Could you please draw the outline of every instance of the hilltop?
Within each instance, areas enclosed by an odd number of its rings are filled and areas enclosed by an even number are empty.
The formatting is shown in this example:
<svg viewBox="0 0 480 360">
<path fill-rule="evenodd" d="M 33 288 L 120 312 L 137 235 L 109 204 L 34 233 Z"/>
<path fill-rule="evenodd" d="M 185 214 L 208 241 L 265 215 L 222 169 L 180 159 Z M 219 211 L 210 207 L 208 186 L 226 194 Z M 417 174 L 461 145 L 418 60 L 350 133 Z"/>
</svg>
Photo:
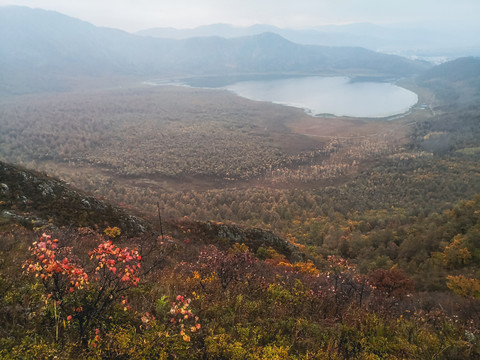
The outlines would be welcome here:
<svg viewBox="0 0 480 360">
<path fill-rule="evenodd" d="M 10 219 L 27 226 L 41 227 L 50 224 L 58 226 L 89 227 L 102 231 L 109 226 L 115 226 L 120 228 L 124 234 L 131 236 L 139 235 L 148 232 L 150 227 L 147 222 L 129 214 L 122 210 L 72 188 L 65 183 L 57 179 L 38 172 L 24 169 L 6 163 L 0 162 L 0 216 L 5 219 Z"/>
</svg>

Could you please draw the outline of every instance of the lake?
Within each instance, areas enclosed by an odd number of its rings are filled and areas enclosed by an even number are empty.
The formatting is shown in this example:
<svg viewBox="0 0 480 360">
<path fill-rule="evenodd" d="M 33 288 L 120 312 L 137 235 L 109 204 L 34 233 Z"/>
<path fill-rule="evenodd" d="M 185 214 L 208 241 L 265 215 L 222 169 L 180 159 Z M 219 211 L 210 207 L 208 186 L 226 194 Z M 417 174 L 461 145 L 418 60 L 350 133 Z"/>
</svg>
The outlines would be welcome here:
<svg viewBox="0 0 480 360">
<path fill-rule="evenodd" d="M 392 116 L 408 112 L 411 107 L 417 103 L 418 97 L 415 93 L 390 83 L 354 81 L 347 77 L 337 76 L 331 77 L 310 76 L 300 77 L 236 82 L 222 87 L 238 95 L 252 100 L 265 101 L 301 108 L 311 115 L 323 115 L 328 114 L 340 116 L 378 118 Z"/>
</svg>

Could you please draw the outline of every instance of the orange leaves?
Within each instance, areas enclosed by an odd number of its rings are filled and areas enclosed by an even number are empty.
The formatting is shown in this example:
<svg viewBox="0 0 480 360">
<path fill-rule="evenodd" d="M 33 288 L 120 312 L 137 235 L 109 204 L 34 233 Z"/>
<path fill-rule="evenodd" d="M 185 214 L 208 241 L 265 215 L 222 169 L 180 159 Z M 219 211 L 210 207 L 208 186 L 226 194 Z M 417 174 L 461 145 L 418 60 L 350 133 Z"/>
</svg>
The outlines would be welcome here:
<svg viewBox="0 0 480 360">
<path fill-rule="evenodd" d="M 281 268 L 286 271 L 290 272 L 294 272 L 308 274 L 314 276 L 320 274 L 320 271 L 316 267 L 310 260 L 306 262 L 302 262 L 290 263 L 283 255 L 277 254 L 272 258 L 266 259 L 264 263 Z"/>
<path fill-rule="evenodd" d="M 56 287 L 55 291 L 58 295 L 63 294 L 71 294 L 90 286 L 96 286 L 95 282 L 104 281 L 116 287 L 115 280 L 123 286 L 138 286 L 139 276 L 141 257 L 136 249 L 122 248 L 115 245 L 110 241 L 102 242 L 93 250 L 89 252 L 90 258 L 94 263 L 92 267 L 94 271 L 88 273 L 85 269 L 73 260 L 72 249 L 68 247 L 58 247 L 58 239 L 51 240 L 50 235 L 43 234 L 38 242 L 34 242 L 30 248 L 31 258 L 25 262 L 24 267 L 29 272 L 43 280 L 46 287 Z M 97 285 L 101 288 L 105 286 L 101 284 Z M 110 271 L 105 273 L 105 269 Z"/>
<path fill-rule="evenodd" d="M 130 285 L 137 286 L 139 281 L 138 272 L 139 274 L 141 257 L 139 254 L 137 249 L 129 249 L 128 247 L 122 248 L 116 246 L 110 240 L 102 243 L 95 249 L 89 252 L 90 257 L 97 260 L 98 264 L 96 268 L 97 275 L 104 267 L 107 269 L 121 281 Z"/>
<path fill-rule="evenodd" d="M 90 342 L 90 346 L 94 348 L 96 348 L 98 345 L 101 339 L 100 334 L 100 329 L 96 328 L 94 332 L 95 332 L 95 334 L 94 339 Z"/>
<path fill-rule="evenodd" d="M 297 272 L 299 272 L 312 275 L 317 275 L 320 273 L 318 269 L 316 267 L 311 261 L 306 261 L 308 262 L 298 262 L 291 265 L 293 270 Z"/>
<path fill-rule="evenodd" d="M 68 293 L 73 293 L 76 288 L 81 289 L 85 285 L 89 283 L 89 279 L 88 275 L 81 266 L 75 264 L 70 262 L 66 255 L 70 254 L 71 248 L 58 249 L 58 239 L 51 240 L 51 235 L 42 234 L 39 242 L 34 242 L 29 249 L 33 257 L 27 260 L 25 264 L 27 271 L 33 273 L 38 277 L 45 281 L 54 276 L 64 276 L 71 286 L 67 289 Z M 57 260 L 63 256 L 63 260 Z"/>
<path fill-rule="evenodd" d="M 101 241 L 94 249 L 88 252 L 87 260 L 81 266 L 78 259 L 72 252 L 72 248 L 59 246 L 58 240 L 51 240 L 50 236 L 44 234 L 38 242 L 34 242 L 30 248 L 30 258 L 23 264 L 27 272 L 32 273 L 40 279 L 46 291 L 47 297 L 56 300 L 57 307 L 54 309 L 70 324 L 76 323 L 83 346 L 97 347 L 100 343 L 99 325 L 106 319 L 110 311 L 115 311 L 116 307 L 120 302 L 125 311 L 130 309 L 125 297 L 120 298 L 122 292 L 133 286 L 137 286 L 140 280 L 140 266 L 141 256 L 136 248 L 120 247 L 102 237 L 95 234 L 95 239 Z M 90 337 L 92 330 L 96 327 L 94 338 Z M 81 257 L 86 255 L 80 251 Z"/>
<path fill-rule="evenodd" d="M 144 328 L 149 329 L 156 321 L 156 319 L 154 315 L 148 312 L 145 312 L 143 316 L 141 318 L 142 323 Z"/>
<path fill-rule="evenodd" d="M 187 333 L 194 333 L 201 328 L 199 321 L 198 323 L 199 318 L 193 314 L 190 308 L 191 299 L 185 297 L 181 295 L 178 295 L 170 310 L 171 317 L 170 322 L 172 326 L 178 326 L 180 329 L 180 334 L 185 342 L 190 342 L 190 337 Z"/>
</svg>

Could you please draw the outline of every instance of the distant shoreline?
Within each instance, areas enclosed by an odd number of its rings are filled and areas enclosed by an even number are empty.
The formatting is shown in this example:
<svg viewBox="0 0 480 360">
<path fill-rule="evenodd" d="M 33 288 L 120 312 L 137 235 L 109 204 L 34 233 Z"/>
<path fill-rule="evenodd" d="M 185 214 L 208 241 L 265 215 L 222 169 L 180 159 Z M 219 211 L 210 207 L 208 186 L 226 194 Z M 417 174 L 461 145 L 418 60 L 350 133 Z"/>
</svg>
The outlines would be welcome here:
<svg viewBox="0 0 480 360">
<path fill-rule="evenodd" d="M 308 116 L 329 118 L 348 117 L 353 119 L 394 120 L 408 115 L 418 103 L 420 97 L 415 92 L 395 84 L 399 79 L 380 75 L 345 75 L 331 74 L 325 75 L 313 74 L 275 74 L 245 74 L 226 76 L 208 76 L 174 79 L 163 79 L 148 81 L 143 83 L 154 86 L 182 86 L 194 88 L 224 90 L 231 92 L 236 95 L 255 101 L 263 101 L 302 109 Z M 386 102 L 380 97 L 389 95 L 389 88 L 384 86 L 391 85 L 415 95 L 415 100 L 388 98 Z M 319 93 L 331 98 L 331 103 L 339 102 L 341 109 L 334 111 L 330 104 L 319 104 L 312 95 L 316 90 L 312 90 L 312 86 L 317 86 Z M 284 86 L 294 86 L 291 96 L 274 92 L 278 90 L 273 88 Z M 389 102 L 402 101 L 408 104 L 399 109 L 389 110 L 385 104 Z M 378 107 L 377 113 L 365 113 L 371 109 L 364 104 L 373 104 L 370 108 Z M 383 86 L 383 89 L 375 89 L 371 84 Z M 343 100 L 343 89 L 347 96 L 351 100 Z M 322 85 L 323 79 L 332 85 Z M 345 102 L 352 104 L 350 108 L 344 106 Z M 357 115 L 352 114 L 355 107 L 357 107 Z M 357 98 L 367 97 L 367 99 L 357 101 Z M 265 87 L 265 92 L 257 88 L 257 83 L 259 88 Z M 321 82 L 318 84 L 310 84 L 311 81 Z M 364 92 L 371 93 L 369 98 Z M 299 79 L 298 84 L 294 81 L 288 81 Z M 405 99 L 406 94 L 401 94 Z M 379 95 L 379 100 L 374 98 Z M 334 97 L 330 92 L 335 93 Z M 305 84 L 306 88 L 301 87 Z"/>
</svg>

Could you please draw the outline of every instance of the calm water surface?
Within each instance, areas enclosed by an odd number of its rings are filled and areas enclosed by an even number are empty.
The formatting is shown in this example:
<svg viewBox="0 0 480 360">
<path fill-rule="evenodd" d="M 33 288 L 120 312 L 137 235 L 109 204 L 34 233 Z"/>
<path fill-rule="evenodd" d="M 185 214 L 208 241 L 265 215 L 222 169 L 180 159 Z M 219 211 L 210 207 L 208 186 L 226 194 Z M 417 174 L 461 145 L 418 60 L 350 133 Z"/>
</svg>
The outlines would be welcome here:
<svg viewBox="0 0 480 360">
<path fill-rule="evenodd" d="M 265 101 L 302 108 L 311 115 L 330 114 L 338 116 L 363 117 L 386 117 L 404 113 L 417 103 L 418 98 L 415 93 L 390 83 L 370 82 L 351 82 L 348 77 L 325 77 L 313 76 L 271 80 L 243 81 L 228 85 L 223 88 L 231 91 L 238 95 L 252 100 Z"/>
</svg>

